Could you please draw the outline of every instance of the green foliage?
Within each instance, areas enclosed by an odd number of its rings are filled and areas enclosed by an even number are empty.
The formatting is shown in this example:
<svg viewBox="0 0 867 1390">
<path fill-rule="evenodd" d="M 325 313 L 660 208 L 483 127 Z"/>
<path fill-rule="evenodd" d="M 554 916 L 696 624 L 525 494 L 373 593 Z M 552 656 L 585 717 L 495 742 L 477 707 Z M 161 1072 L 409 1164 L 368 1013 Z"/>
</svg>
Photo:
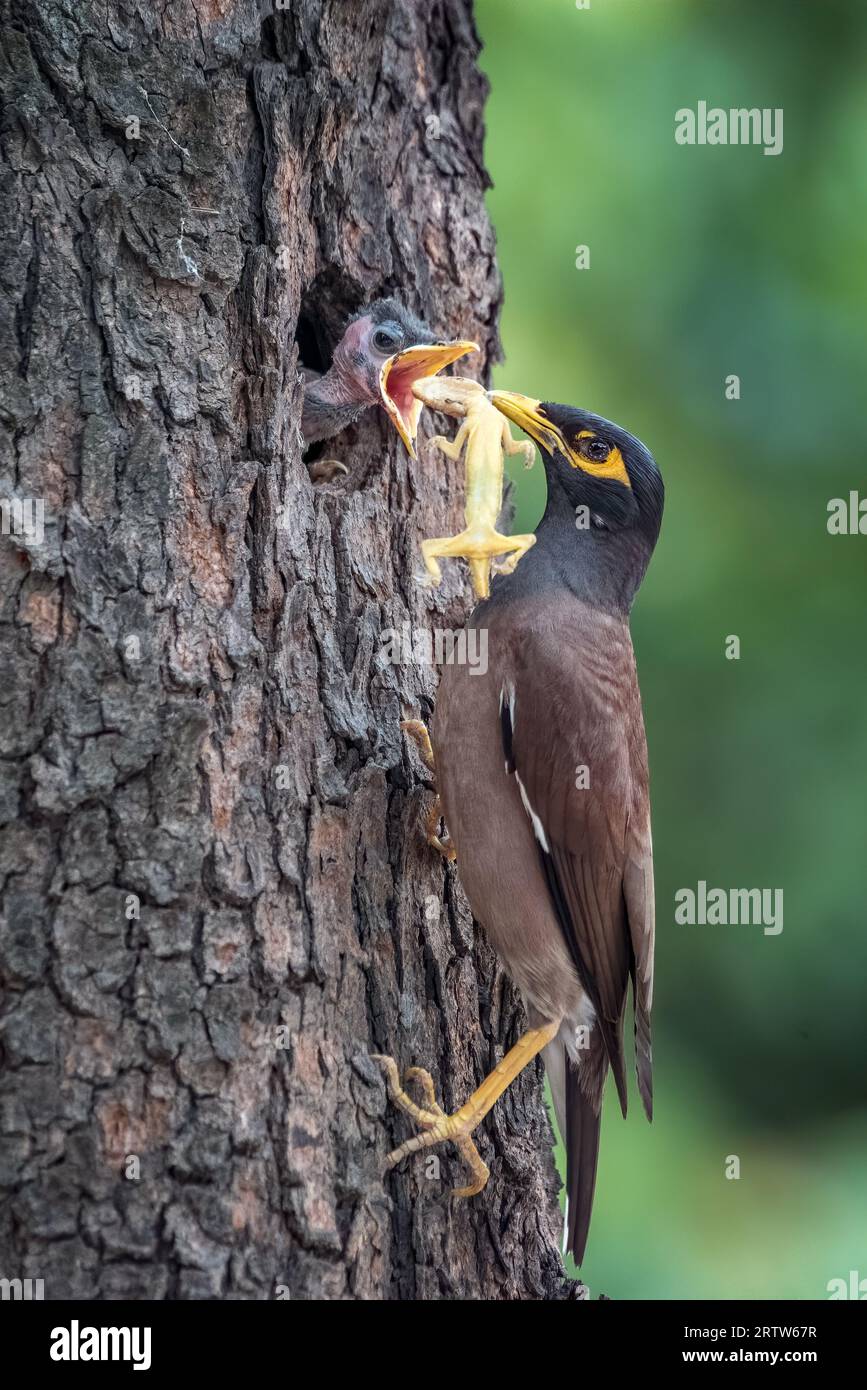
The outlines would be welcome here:
<svg viewBox="0 0 867 1390">
<path fill-rule="evenodd" d="M 628 1125 L 606 1113 L 598 1206 L 583 1273 L 593 1289 L 617 1296 L 825 1297 L 827 1280 L 867 1264 L 863 1241 L 867 1150 L 865 965 L 863 889 L 867 720 L 864 604 L 867 536 L 829 536 L 827 502 L 867 485 L 863 460 L 865 183 L 863 176 L 867 97 L 861 77 L 867 10 L 854 4 L 698 3 L 596 0 L 583 12 L 565 0 L 476 0 L 491 91 L 486 159 L 495 184 L 489 198 L 506 290 L 499 386 L 594 409 L 632 430 L 654 451 L 667 483 L 663 536 L 633 618 L 652 765 L 658 925 L 655 1045 L 658 1117 L 648 1130 L 634 1106 Z M 781 936 L 764 936 L 760 926 L 675 926 L 674 893 L 703 879 L 713 886 L 783 888 L 786 918 Z M 674 143 L 675 110 L 708 106 L 784 108 L 784 150 L 772 158 L 756 147 L 683 147 Z M 532 529 L 542 509 L 543 481 L 539 463 L 530 475 L 514 469 L 519 529 Z M 740 636 L 741 660 L 725 660 L 727 635 Z M 741 1157 L 741 1179 L 723 1177 L 728 1154 Z M 725 377 L 741 379 L 741 400 L 725 400 Z M 575 269 L 575 247 L 590 246 L 590 269 Z"/>
</svg>

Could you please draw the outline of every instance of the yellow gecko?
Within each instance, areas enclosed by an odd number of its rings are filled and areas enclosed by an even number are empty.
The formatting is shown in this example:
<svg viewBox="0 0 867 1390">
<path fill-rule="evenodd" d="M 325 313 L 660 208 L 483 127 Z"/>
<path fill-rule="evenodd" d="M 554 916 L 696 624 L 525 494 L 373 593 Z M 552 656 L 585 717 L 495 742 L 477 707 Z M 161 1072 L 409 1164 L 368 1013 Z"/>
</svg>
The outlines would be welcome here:
<svg viewBox="0 0 867 1390">
<path fill-rule="evenodd" d="M 477 597 L 489 596 L 491 573 L 510 574 L 535 541 L 534 534 L 507 536 L 497 532 L 496 525 L 502 506 L 505 455 L 523 455 L 526 468 L 532 467 L 535 456 L 535 444 L 513 440 L 507 420 L 492 404 L 484 387 L 472 379 L 428 377 L 413 382 L 412 394 L 427 407 L 463 421 L 453 441 L 437 435 L 430 442 L 449 458 L 457 461 L 465 449 L 466 474 L 465 529 L 456 536 L 427 539 L 420 546 L 431 586 L 439 584 L 443 576 L 436 557 L 466 557 Z M 493 556 L 508 555 L 501 563 L 492 563 Z"/>
</svg>

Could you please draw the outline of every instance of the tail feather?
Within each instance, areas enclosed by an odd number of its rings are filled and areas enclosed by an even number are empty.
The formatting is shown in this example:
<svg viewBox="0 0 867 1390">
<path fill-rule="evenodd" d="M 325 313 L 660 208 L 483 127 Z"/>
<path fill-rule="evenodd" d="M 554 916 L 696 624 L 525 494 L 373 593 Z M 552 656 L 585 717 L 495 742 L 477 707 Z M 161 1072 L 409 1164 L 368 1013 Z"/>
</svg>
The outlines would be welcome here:
<svg viewBox="0 0 867 1390">
<path fill-rule="evenodd" d="M 636 990 L 633 976 L 635 1047 L 635 1063 L 638 1086 L 647 1119 L 652 1122 L 653 1112 L 651 1024 L 649 1011 L 644 1005 Z"/>
<path fill-rule="evenodd" d="M 566 1247 L 579 1267 L 582 1262 L 589 1231 L 595 1189 L 601 1129 L 601 1113 L 583 1093 L 577 1071 L 567 1058 L 566 1073 L 567 1132 L 566 1138 L 567 1156 L 567 1198 Z"/>
<path fill-rule="evenodd" d="M 603 1039 L 614 1078 L 622 1115 L 626 1119 L 627 1111 L 627 1086 L 626 1063 L 623 1041 L 623 1027 L 624 1017 L 622 1012 L 615 1024 L 604 1020 L 601 1015 L 597 1016 L 597 1024 Z"/>
<path fill-rule="evenodd" d="M 563 1042 L 558 1038 L 545 1049 L 545 1062 L 559 1127 L 565 1145 L 567 1161 L 566 1188 L 566 1216 L 564 1230 L 564 1254 L 570 1252 L 578 1266 L 582 1262 L 589 1232 L 596 1181 L 601 1127 L 601 1088 L 607 1066 L 606 1054 L 600 1040 L 596 1048 L 591 1041 L 591 1054 L 600 1053 L 582 1061 L 582 1069 L 587 1066 L 589 1087 L 596 1100 L 590 1099 L 582 1086 L 582 1078 L 578 1069 L 568 1056 Z"/>
</svg>

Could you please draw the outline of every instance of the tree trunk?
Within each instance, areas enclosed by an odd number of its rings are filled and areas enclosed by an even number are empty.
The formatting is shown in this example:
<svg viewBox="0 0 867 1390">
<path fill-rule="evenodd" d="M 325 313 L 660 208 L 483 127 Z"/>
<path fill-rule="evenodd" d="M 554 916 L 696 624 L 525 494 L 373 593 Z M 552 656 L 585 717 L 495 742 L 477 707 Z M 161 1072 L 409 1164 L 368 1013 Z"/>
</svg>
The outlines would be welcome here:
<svg viewBox="0 0 867 1390">
<path fill-rule="evenodd" d="M 418 1156 L 383 1180 L 384 1154 L 411 1131 L 389 1105 L 372 1051 L 431 1068 L 444 1106 L 456 1107 L 520 1032 L 523 1011 L 474 926 L 455 873 L 424 845 L 419 828 L 430 781 L 398 731 L 401 716 L 430 716 L 436 668 L 386 660 L 384 631 L 461 627 L 471 598 L 457 562 L 433 594 L 417 585 L 419 538 L 459 528 L 461 473 L 436 457 L 410 462 L 381 412 L 370 412 L 336 444 L 351 477 L 314 489 L 301 456 L 299 360 L 321 368 L 346 315 L 377 294 L 396 293 L 443 331 L 479 339 L 481 373 L 496 353 L 500 285 L 483 201 L 482 100 L 470 0 L 287 0 L 284 8 L 241 0 L 3 0 L 5 269 L 2 284 L 2 571 L 2 891 L 3 1075 L 0 1275 L 44 1279 L 46 1298 L 558 1298 L 575 1296 L 558 1257 L 557 1185 L 538 1068 L 530 1068 L 489 1116 L 478 1141 L 493 1175 L 480 1198 L 456 1204 L 446 1194 L 462 1173 L 453 1149 L 437 1165 Z"/>
</svg>

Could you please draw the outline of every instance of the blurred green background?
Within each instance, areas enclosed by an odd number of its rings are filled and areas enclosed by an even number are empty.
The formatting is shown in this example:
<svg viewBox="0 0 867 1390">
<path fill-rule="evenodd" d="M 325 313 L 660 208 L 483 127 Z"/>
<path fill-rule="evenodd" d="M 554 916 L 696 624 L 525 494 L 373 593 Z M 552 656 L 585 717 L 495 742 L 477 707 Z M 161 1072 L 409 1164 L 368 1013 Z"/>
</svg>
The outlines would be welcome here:
<svg viewBox="0 0 867 1390">
<path fill-rule="evenodd" d="M 620 1298 L 826 1298 L 828 1280 L 867 1270 L 867 1033 L 864 874 L 867 861 L 866 536 L 829 536 L 827 502 L 867 485 L 864 453 L 867 92 L 863 79 L 867 8 L 860 4 L 674 0 L 594 0 L 585 12 L 568 0 L 476 0 L 484 67 L 491 82 L 486 153 L 505 294 L 498 385 L 596 410 L 638 434 L 656 455 L 668 487 L 663 536 L 632 616 L 651 758 L 657 885 L 656 1118 L 648 1127 L 634 1091 L 626 1123 L 608 1094 L 596 1208 L 582 1275 L 592 1291 Z M 674 140 L 675 110 L 708 106 L 784 108 L 784 150 L 777 158 L 755 147 L 680 147 Z M 783 934 L 766 937 L 759 926 L 675 926 L 674 893 L 703 879 L 711 886 L 784 889 Z M 544 502 L 539 462 L 529 475 L 516 470 L 519 531 L 535 526 Z M 724 379 L 741 376 L 741 400 L 725 400 Z M 725 660 L 727 635 L 740 636 L 741 660 Z M 741 1179 L 725 1179 L 726 1156 L 740 1156 Z M 590 269 L 575 269 L 577 245 L 590 246 Z"/>
</svg>

